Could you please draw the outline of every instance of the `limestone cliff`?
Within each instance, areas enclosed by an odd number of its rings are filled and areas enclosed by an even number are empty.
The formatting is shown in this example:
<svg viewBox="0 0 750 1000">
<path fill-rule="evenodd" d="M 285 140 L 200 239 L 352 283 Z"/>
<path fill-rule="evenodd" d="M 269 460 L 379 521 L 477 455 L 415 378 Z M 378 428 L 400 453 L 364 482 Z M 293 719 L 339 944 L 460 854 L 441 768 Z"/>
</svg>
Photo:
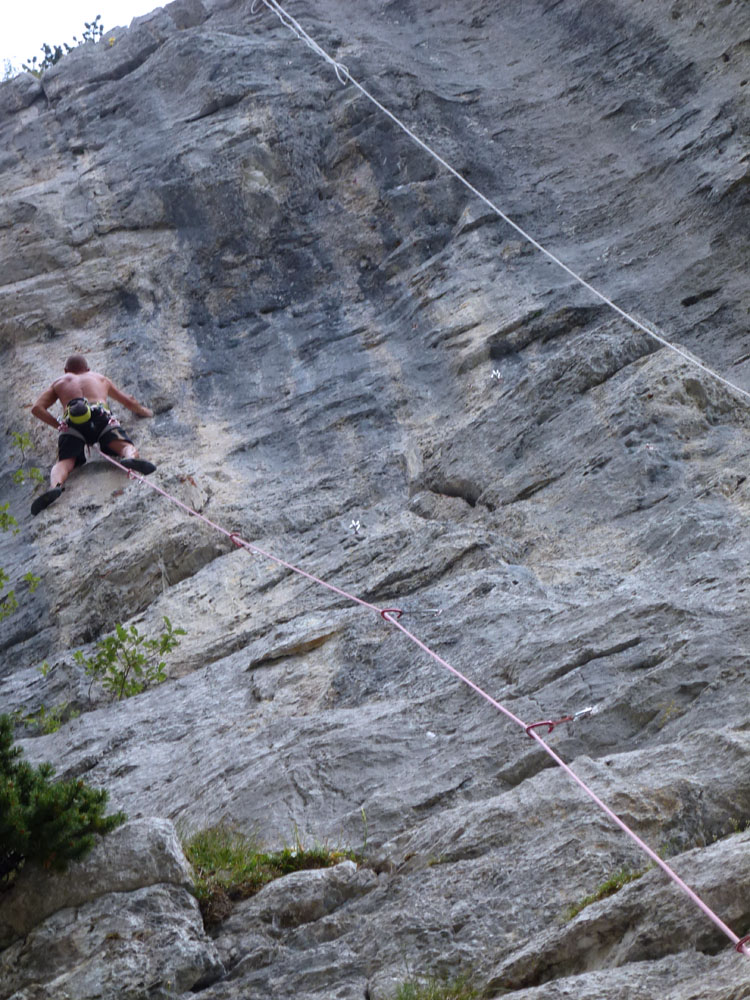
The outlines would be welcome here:
<svg viewBox="0 0 750 1000">
<path fill-rule="evenodd" d="M 121 886 L 113 873 L 85 898 L 59 895 L 62 908 L 8 935 L 0 960 L 0 998 L 188 997 L 383 1000 L 407 974 L 473 972 L 489 997 L 732 999 L 750 990 L 750 964 L 655 870 L 566 923 L 563 912 L 622 866 L 645 866 L 633 846 L 527 738 L 374 614 L 242 550 L 93 455 L 56 504 L 32 519 L 30 488 L 15 485 L 11 430 L 32 434 L 34 465 L 51 465 L 55 438 L 28 410 L 74 350 L 155 411 L 153 420 L 126 420 L 161 487 L 246 539 L 375 604 L 412 610 L 408 627 L 523 719 L 555 718 L 594 705 L 594 714 L 553 731 L 549 742 L 742 936 L 750 930 L 748 727 L 749 402 L 632 327 L 529 246 L 258 4 L 234 0 L 180 0 L 71 53 L 39 80 L 25 74 L 0 86 L 0 342 L 6 431 L 0 440 L 1 490 L 22 530 L 0 537 L 0 557 L 22 602 L 0 633 L 0 710 L 28 713 L 66 701 L 82 713 L 50 736 L 21 736 L 26 755 L 110 790 L 112 804 L 165 839 L 163 819 L 189 831 L 226 819 L 274 844 L 300 835 L 362 848 L 371 866 L 291 879 L 241 906 L 209 941 L 179 872 Z M 369 89 L 486 194 L 589 281 L 747 391 L 750 387 L 748 308 L 750 6 L 743 0 L 433 0 L 294 0 L 290 12 Z M 72 658 L 123 621 L 152 634 L 165 615 L 188 631 L 163 685 L 116 704 L 92 690 Z M 32 594 L 21 581 L 29 570 L 43 580 Z"/>
</svg>

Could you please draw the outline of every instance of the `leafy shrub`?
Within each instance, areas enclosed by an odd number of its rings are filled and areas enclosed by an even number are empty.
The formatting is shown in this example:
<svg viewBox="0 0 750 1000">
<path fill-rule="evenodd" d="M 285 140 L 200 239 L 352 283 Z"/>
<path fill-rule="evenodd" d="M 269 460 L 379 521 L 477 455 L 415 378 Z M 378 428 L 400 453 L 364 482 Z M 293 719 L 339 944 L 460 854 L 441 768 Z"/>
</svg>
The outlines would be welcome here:
<svg viewBox="0 0 750 1000">
<path fill-rule="evenodd" d="M 77 36 L 73 37 L 74 46 L 67 43 L 51 46 L 45 42 L 41 47 L 44 58 L 40 61 L 36 55 L 28 62 L 23 64 L 24 70 L 38 76 L 58 62 L 65 55 L 74 49 L 88 42 L 95 42 L 102 38 L 103 32 L 103 27 L 101 23 L 101 15 L 97 14 L 93 21 L 84 23 L 84 30 L 80 40 Z"/>
<path fill-rule="evenodd" d="M 106 790 L 95 790 L 79 780 L 52 782 L 54 770 L 49 762 L 36 767 L 20 760 L 21 749 L 13 746 L 13 728 L 11 718 L 3 714 L 0 718 L 0 886 L 9 883 L 26 862 L 61 871 L 73 860 L 79 860 L 94 846 L 95 834 L 105 834 L 121 824 L 126 818 L 122 812 L 106 817 L 104 813 L 108 797 Z"/>
<path fill-rule="evenodd" d="M 26 451 L 32 448 L 33 442 L 30 435 L 25 432 L 12 431 L 11 435 L 13 442 L 13 448 L 20 451 L 21 465 L 13 474 L 12 478 L 16 484 L 23 485 L 27 479 L 37 485 L 45 484 L 45 478 L 40 468 L 33 466 L 24 469 L 26 462 Z"/>
<path fill-rule="evenodd" d="M 8 590 L 0 598 L 0 621 L 14 613 L 18 608 L 18 602 L 14 590 Z M 4 589 L 9 578 L 3 569 L 0 567 L 0 592 Z"/>
<path fill-rule="evenodd" d="M 6 502 L 5 504 L 0 506 L 0 529 L 7 531 L 12 530 L 15 534 L 19 530 L 17 521 L 14 516 L 9 513 L 9 503 Z"/>
<path fill-rule="evenodd" d="M 4 591 L 9 578 L 7 574 L 1 566 L 0 569 L 0 622 L 18 609 L 18 601 L 13 590 Z M 9 531 L 18 532 L 17 520 L 9 512 L 9 502 L 0 506 L 0 529 L 4 532 Z"/>
<path fill-rule="evenodd" d="M 21 715 L 19 721 L 39 735 L 45 735 L 58 731 L 64 723 L 77 717 L 80 713 L 76 709 L 71 709 L 67 701 L 47 708 L 43 703 L 36 713 L 32 713 L 25 716 Z"/>
<path fill-rule="evenodd" d="M 334 849 L 318 844 L 306 849 L 296 835 L 295 846 L 271 852 L 264 851 L 255 838 L 248 836 L 226 824 L 219 824 L 191 836 L 183 841 L 183 848 L 196 873 L 195 891 L 206 926 L 217 925 L 231 912 L 232 902 L 252 896 L 270 881 L 295 871 L 330 867 L 346 859 L 354 859 L 353 851 Z"/>
<path fill-rule="evenodd" d="M 13 481 L 18 484 L 23 484 L 28 480 L 39 485 L 45 481 L 41 471 L 37 467 L 23 468 L 26 460 L 26 452 L 32 445 L 32 438 L 26 433 L 12 431 L 11 435 L 13 442 L 13 448 L 20 452 L 22 466 L 13 473 Z M 9 578 L 4 569 L 0 566 L 0 622 L 8 617 L 18 609 L 19 605 L 15 590 L 8 590 L 3 593 Z M 6 532 L 11 530 L 15 535 L 20 530 L 16 519 L 10 512 L 10 503 L 0 504 L 0 531 Z M 33 592 L 41 582 L 41 578 L 37 577 L 29 571 L 23 578 L 28 585 L 29 592 Z"/>
<path fill-rule="evenodd" d="M 174 629 L 168 617 L 163 616 L 164 626 L 159 638 L 145 638 L 133 624 L 127 629 L 118 622 L 114 634 L 97 642 L 95 657 L 85 657 L 82 651 L 76 651 L 73 655 L 75 662 L 82 666 L 93 681 L 98 679 L 107 691 L 120 699 L 141 693 L 146 687 L 160 683 L 166 679 L 164 657 L 180 644 L 177 636 L 186 634 L 182 628 Z"/>
</svg>

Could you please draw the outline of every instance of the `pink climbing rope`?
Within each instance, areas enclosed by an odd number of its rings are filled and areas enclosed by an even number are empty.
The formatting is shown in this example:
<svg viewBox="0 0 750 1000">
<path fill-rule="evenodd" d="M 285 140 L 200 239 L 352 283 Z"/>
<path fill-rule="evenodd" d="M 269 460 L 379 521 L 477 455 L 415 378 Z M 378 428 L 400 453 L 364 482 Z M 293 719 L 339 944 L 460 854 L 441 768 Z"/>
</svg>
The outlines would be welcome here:
<svg viewBox="0 0 750 1000">
<path fill-rule="evenodd" d="M 537 727 L 548 725 L 547 736 L 557 724 L 573 720 L 572 716 L 542 722 L 527 724 L 428 646 L 400 622 L 402 611 L 397 608 L 380 608 L 243 539 L 236 533 L 227 530 L 134 471 L 128 469 L 114 458 L 101 452 L 104 458 L 127 474 L 129 478 L 138 480 L 186 512 L 227 537 L 233 544 L 265 558 L 345 598 L 373 611 L 404 634 L 414 644 L 503 715 L 526 732 L 579 787 L 678 887 L 713 923 L 728 938 L 739 953 L 750 956 L 750 935 L 741 938 L 678 876 L 676 872 L 631 829 L 561 758 L 536 731 Z"/>
<path fill-rule="evenodd" d="M 353 595 L 254 545 L 241 538 L 236 532 L 230 532 L 213 521 L 187 505 L 139 474 L 129 469 L 107 454 L 101 452 L 102 456 L 108 461 L 127 474 L 129 478 L 136 479 L 176 505 L 190 515 L 196 517 L 215 530 L 226 536 L 235 546 L 244 548 L 300 575 L 344 597 L 380 614 L 380 609 L 374 605 Z"/>
<path fill-rule="evenodd" d="M 528 725 L 427 646 L 399 622 L 387 614 L 383 616 L 400 630 L 413 642 L 440 664 L 487 701 L 508 718 L 526 731 L 603 812 L 653 861 L 730 940 L 736 948 L 746 955 L 750 955 L 750 951 L 745 946 L 746 939 L 741 940 L 728 926 L 674 871 L 659 855 L 655 852 L 621 819 L 614 813 L 558 755 L 535 730 L 536 725 L 555 725 L 564 720 L 560 720 L 556 723 L 545 722 Z"/>
</svg>

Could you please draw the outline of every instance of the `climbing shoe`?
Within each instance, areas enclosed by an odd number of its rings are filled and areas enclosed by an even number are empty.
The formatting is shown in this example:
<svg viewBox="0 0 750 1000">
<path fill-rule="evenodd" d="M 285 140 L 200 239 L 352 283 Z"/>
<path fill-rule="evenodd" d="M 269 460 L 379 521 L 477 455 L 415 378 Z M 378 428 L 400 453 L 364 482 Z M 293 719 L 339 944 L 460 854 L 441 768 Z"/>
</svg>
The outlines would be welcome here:
<svg viewBox="0 0 750 1000">
<path fill-rule="evenodd" d="M 145 475 L 149 475 L 155 471 L 156 467 L 153 463 L 139 458 L 124 458 L 120 460 L 120 464 L 126 468 Z"/>
<path fill-rule="evenodd" d="M 31 514 L 35 516 L 59 498 L 63 491 L 63 487 L 58 485 L 45 492 L 34 500 L 31 506 Z"/>
</svg>

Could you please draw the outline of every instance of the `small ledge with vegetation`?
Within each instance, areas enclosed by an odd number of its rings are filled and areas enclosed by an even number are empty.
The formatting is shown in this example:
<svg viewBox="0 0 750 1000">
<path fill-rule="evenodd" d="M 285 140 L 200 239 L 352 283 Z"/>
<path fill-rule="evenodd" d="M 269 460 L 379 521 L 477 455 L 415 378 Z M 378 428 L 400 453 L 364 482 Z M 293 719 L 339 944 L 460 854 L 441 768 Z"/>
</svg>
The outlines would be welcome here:
<svg viewBox="0 0 750 1000">
<path fill-rule="evenodd" d="M 254 837 L 245 834 L 227 824 L 222 823 L 183 838 L 183 849 L 195 872 L 195 892 L 206 928 L 215 927 L 229 916 L 235 902 L 251 897 L 271 881 L 297 871 L 330 868 L 345 860 L 358 861 L 357 855 L 350 849 L 331 848 L 317 843 L 305 848 L 295 830 L 295 844 L 276 851 L 265 851 Z"/>
</svg>

